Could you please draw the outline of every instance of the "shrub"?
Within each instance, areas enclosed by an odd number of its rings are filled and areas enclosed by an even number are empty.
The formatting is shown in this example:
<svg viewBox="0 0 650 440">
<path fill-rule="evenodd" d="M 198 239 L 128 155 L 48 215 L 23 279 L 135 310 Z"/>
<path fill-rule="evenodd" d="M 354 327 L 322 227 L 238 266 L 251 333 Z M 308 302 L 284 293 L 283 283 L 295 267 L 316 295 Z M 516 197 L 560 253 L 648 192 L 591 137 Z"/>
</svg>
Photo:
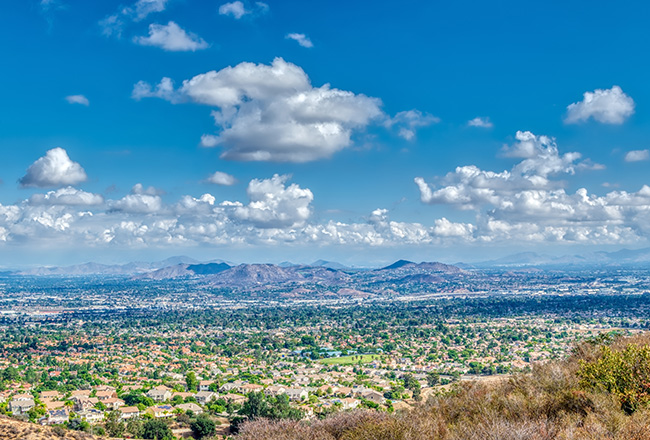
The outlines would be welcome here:
<svg viewBox="0 0 650 440">
<path fill-rule="evenodd" d="M 586 388 L 595 388 L 612 394 L 618 398 L 624 411 L 630 415 L 641 406 L 647 405 L 650 400 L 650 349 L 648 345 L 640 346 L 633 344 L 627 344 L 620 352 L 607 346 L 602 347 L 601 357 L 591 362 L 581 361 L 581 367 L 578 373 L 581 385 Z"/>
</svg>

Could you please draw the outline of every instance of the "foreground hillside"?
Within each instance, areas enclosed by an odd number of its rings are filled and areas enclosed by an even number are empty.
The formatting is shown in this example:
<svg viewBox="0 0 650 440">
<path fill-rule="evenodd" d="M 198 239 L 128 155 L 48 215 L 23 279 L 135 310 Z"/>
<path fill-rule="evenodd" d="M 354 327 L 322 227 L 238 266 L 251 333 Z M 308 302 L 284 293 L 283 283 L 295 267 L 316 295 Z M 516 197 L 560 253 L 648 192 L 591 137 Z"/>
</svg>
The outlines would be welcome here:
<svg viewBox="0 0 650 440">
<path fill-rule="evenodd" d="M 611 341 L 606 338 L 579 346 L 567 361 L 537 366 L 531 374 L 518 374 L 507 382 L 493 384 L 465 383 L 448 394 L 430 399 L 427 403 L 410 412 L 391 414 L 380 412 L 362 412 L 340 413 L 312 423 L 260 420 L 245 423 L 238 438 L 242 440 L 484 440 L 594 440 L 601 439 L 624 440 L 645 440 L 650 438 L 650 335 L 645 335 Z"/>
<path fill-rule="evenodd" d="M 96 440 L 100 438 L 84 432 L 67 430 L 62 428 L 53 428 L 21 421 L 0 415 L 0 439 L 41 440 Z"/>
</svg>

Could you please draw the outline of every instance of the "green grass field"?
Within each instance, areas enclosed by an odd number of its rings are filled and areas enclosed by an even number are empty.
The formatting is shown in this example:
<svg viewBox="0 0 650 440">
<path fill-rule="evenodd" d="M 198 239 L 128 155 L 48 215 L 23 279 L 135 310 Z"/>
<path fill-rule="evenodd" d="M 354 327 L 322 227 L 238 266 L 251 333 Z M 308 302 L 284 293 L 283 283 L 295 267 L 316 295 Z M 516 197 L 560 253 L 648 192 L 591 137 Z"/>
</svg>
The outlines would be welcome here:
<svg viewBox="0 0 650 440">
<path fill-rule="evenodd" d="M 351 365 L 358 364 L 360 360 L 363 364 L 372 362 L 381 358 L 379 354 L 366 354 L 362 355 L 353 355 L 345 356 L 323 359 L 318 361 L 326 365 Z"/>
</svg>

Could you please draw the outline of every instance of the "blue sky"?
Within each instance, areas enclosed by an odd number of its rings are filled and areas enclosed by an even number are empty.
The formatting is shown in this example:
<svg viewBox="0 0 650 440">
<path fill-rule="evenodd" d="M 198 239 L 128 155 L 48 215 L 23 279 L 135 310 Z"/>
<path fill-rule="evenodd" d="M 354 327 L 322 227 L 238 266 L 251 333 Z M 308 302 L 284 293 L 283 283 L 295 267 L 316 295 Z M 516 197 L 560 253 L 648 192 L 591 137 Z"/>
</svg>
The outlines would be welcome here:
<svg viewBox="0 0 650 440">
<path fill-rule="evenodd" d="M 91 2 L 67 0 L 9 0 L 0 5 L 4 90 L 0 115 L 0 144 L 5 152 L 0 171 L 0 264 L 59 264 L 89 260 L 122 261 L 180 254 L 238 261 L 309 261 L 322 257 L 352 264 L 375 264 L 399 258 L 448 261 L 475 260 L 527 249 L 557 254 L 648 245 L 650 201 L 648 135 L 648 5 L 641 2 L 570 2 L 344 2 L 141 0 Z"/>
</svg>

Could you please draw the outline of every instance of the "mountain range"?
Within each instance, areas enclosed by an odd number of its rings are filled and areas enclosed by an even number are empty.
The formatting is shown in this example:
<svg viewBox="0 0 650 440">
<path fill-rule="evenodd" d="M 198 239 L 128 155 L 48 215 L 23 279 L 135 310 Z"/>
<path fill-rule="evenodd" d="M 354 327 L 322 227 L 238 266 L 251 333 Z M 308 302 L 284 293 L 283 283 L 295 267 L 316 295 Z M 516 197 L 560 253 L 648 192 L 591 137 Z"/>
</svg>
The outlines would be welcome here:
<svg viewBox="0 0 650 440">
<path fill-rule="evenodd" d="M 475 263 L 459 263 L 452 265 L 436 262 L 425 262 L 417 263 L 406 260 L 399 260 L 387 266 L 376 269 L 353 268 L 333 261 L 319 260 L 307 265 L 284 262 L 277 265 L 271 264 L 236 264 L 223 260 L 214 260 L 202 262 L 186 256 L 177 256 L 154 262 L 134 262 L 113 265 L 90 262 L 76 265 L 39 267 L 15 271 L 4 271 L 4 275 L 57 276 L 111 275 L 122 275 L 140 279 L 162 280 L 166 279 L 200 277 L 214 285 L 242 285 L 249 282 L 255 285 L 303 281 L 330 283 L 345 282 L 351 276 L 358 273 L 374 274 L 380 278 L 382 273 L 389 272 L 395 276 L 401 276 L 408 280 L 428 280 L 433 282 L 439 274 L 460 274 L 465 270 L 491 268 L 508 268 L 527 267 L 550 268 L 569 268 L 643 266 L 650 264 L 650 248 L 634 250 L 624 249 L 612 252 L 601 251 L 578 255 L 554 256 L 532 252 L 519 253 L 496 259 Z"/>
</svg>

